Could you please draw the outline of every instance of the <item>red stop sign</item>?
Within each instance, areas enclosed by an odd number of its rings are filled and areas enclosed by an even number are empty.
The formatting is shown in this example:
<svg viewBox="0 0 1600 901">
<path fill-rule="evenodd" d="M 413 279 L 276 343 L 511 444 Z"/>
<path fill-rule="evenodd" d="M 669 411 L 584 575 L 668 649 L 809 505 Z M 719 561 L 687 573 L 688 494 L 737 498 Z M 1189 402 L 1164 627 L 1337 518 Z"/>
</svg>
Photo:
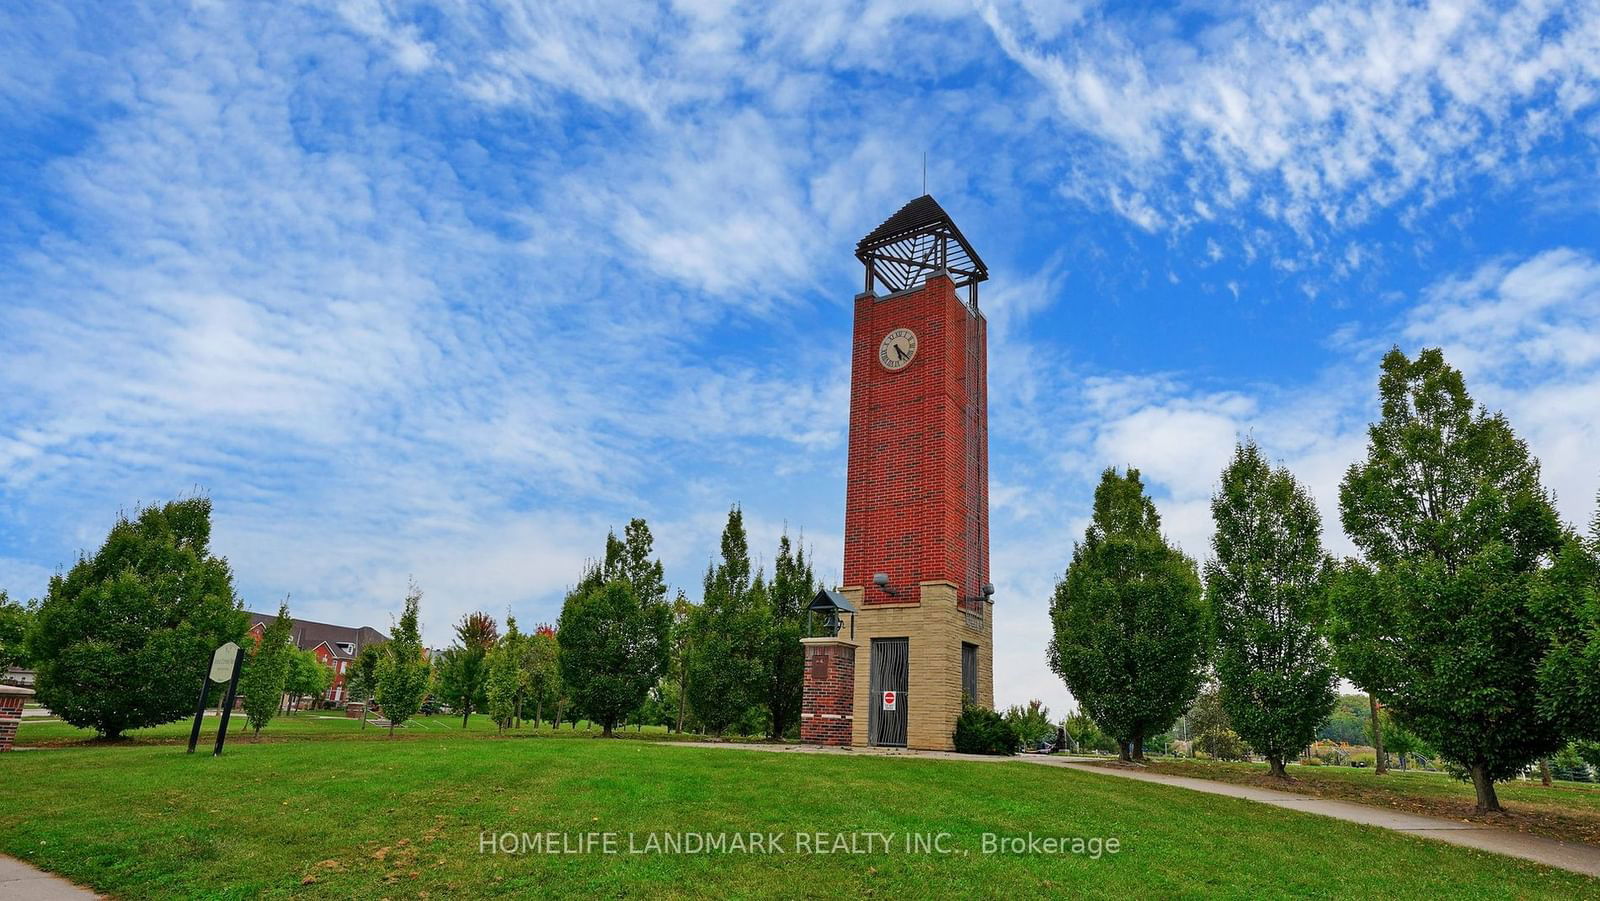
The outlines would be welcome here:
<svg viewBox="0 0 1600 901">
<path fill-rule="evenodd" d="M 896 708 L 897 698 L 897 692 L 893 691 L 884 691 L 882 696 L 883 700 L 883 709 L 888 710 L 892 710 Z"/>
</svg>

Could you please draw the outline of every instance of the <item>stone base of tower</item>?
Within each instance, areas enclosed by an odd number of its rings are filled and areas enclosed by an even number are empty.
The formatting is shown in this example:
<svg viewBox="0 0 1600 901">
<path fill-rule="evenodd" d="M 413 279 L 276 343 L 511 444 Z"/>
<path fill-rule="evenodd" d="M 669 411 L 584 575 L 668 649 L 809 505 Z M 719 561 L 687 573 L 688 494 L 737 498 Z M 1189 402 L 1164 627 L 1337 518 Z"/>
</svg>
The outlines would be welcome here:
<svg viewBox="0 0 1600 901">
<path fill-rule="evenodd" d="M 933 750 L 954 750 L 953 733 L 963 704 L 963 645 L 974 646 L 976 702 L 980 707 L 994 707 L 992 603 L 979 604 L 980 613 L 968 612 L 959 605 L 956 584 L 942 580 L 920 582 L 920 600 L 907 603 L 866 603 L 867 589 L 852 586 L 840 590 L 858 609 L 854 625 L 854 640 L 859 647 L 852 706 L 854 712 L 852 746 L 874 745 L 869 729 L 873 702 L 871 680 L 873 639 L 902 638 L 907 640 L 908 676 L 902 704 L 906 721 L 906 748 Z M 881 589 L 872 588 L 873 592 L 881 597 Z"/>
<path fill-rule="evenodd" d="M 800 725 L 801 742 L 809 744 L 847 746 L 852 744 L 855 679 L 856 642 L 835 638 L 801 638 L 805 654 L 805 664 Z"/>
</svg>

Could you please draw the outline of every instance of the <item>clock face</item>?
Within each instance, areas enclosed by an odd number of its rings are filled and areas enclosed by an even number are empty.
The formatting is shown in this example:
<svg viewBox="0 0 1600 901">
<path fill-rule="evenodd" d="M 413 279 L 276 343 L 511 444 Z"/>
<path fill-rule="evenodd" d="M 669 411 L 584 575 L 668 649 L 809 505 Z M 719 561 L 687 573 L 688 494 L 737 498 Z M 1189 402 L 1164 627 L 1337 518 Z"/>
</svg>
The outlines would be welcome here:
<svg viewBox="0 0 1600 901">
<path fill-rule="evenodd" d="M 909 365 L 914 357 L 917 349 L 917 337 L 910 329 L 898 328 L 887 334 L 880 344 L 879 359 L 884 368 L 890 371 L 898 371 Z"/>
</svg>

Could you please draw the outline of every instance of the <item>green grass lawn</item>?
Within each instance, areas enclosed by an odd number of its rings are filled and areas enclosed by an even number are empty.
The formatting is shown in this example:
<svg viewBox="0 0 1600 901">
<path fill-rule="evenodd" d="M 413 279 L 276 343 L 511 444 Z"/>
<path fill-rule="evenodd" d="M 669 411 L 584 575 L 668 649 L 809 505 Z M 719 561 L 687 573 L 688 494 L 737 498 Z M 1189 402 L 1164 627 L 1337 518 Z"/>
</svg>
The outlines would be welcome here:
<svg viewBox="0 0 1600 901">
<path fill-rule="evenodd" d="M 1508 813 L 1483 817 L 1474 814 L 1475 796 L 1472 786 L 1442 773 L 1392 769 L 1381 777 L 1369 768 L 1288 765 L 1290 780 L 1287 784 L 1271 778 L 1266 763 L 1240 763 L 1190 759 L 1150 758 L 1151 771 L 1274 788 L 1459 819 L 1469 819 L 1563 839 L 1600 844 L 1600 785 L 1560 781 L 1547 788 L 1537 781 L 1513 781 L 1497 784 L 1496 792 Z"/>
<path fill-rule="evenodd" d="M 0 807 L 0 850 L 114 895 L 132 897 L 434 897 L 490 894 L 713 897 L 786 896 L 1136 897 L 1316 895 L 1326 897 L 1574 898 L 1595 893 L 1597 882 L 1522 862 L 1265 806 L 1106 776 L 1018 763 L 775 753 L 671 746 L 657 742 L 510 737 L 460 730 L 413 731 L 402 740 L 240 742 L 218 759 L 155 743 L 13 753 L 0 759 L 8 802 Z M 617 832 L 620 851 L 654 833 L 779 832 L 786 854 L 480 854 L 481 833 Z M 1117 854 L 982 854 L 982 833 L 1118 838 Z M 896 832 L 894 853 L 798 854 L 795 832 Z M 906 833 L 948 833 L 947 854 L 904 854 Z"/>
</svg>

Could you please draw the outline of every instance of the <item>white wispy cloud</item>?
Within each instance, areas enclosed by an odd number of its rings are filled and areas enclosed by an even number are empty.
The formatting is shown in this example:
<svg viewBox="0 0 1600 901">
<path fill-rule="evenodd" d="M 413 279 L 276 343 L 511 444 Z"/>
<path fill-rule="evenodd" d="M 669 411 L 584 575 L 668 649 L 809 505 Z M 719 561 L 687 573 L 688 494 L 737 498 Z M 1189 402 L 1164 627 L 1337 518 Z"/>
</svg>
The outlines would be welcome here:
<svg viewBox="0 0 1600 901">
<path fill-rule="evenodd" d="M 1193 223 L 1195 210 L 1263 213 L 1310 237 L 1360 224 L 1388 208 L 1426 206 L 1464 190 L 1471 181 L 1524 182 L 1535 149 L 1591 125 L 1600 92 L 1600 3 L 1407 3 L 1372 0 L 1355 3 L 1225 5 L 1214 10 L 1149 8 L 1138 13 L 1076 10 L 1063 22 L 1040 25 L 1031 4 L 984 3 L 979 6 L 1001 49 L 1048 90 L 1063 121 L 1115 151 L 1100 165 L 1075 168 L 1079 194 L 1101 193 L 1109 208 L 1145 229 Z M 1593 171 L 1579 166 L 1577 174 L 1592 181 Z"/>
</svg>

